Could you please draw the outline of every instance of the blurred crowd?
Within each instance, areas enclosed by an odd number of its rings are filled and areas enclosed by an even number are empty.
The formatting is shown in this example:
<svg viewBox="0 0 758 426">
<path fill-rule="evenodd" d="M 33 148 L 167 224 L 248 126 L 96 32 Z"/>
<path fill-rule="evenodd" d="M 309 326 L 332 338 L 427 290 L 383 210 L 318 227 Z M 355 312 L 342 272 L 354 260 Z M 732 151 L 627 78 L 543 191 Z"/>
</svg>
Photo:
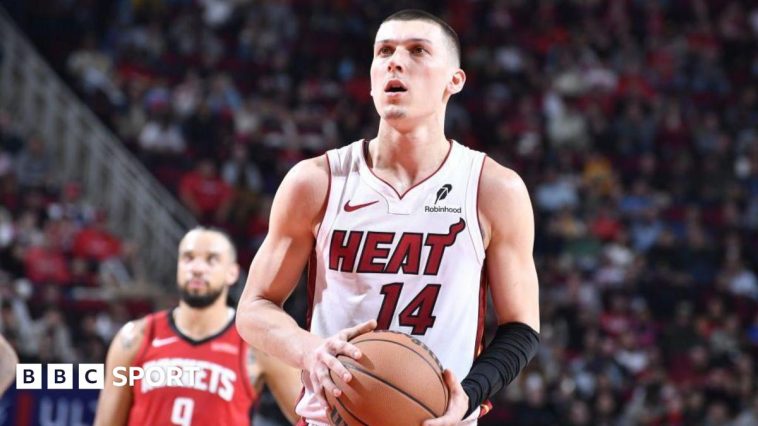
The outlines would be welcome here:
<svg viewBox="0 0 758 426">
<path fill-rule="evenodd" d="M 0 110 L 0 330 L 15 348 L 22 362 L 102 362 L 108 343 L 119 328 L 133 316 L 151 308 L 145 296 L 151 292 L 146 286 L 134 245 L 117 237 L 108 230 L 106 214 L 83 199 L 81 187 L 76 182 L 63 182 L 57 174 L 56 161 L 47 152 L 45 143 L 36 135 L 25 137 L 13 124 L 8 113 Z"/>
<path fill-rule="evenodd" d="M 758 7 L 746 1 L 708 0 L 500 0 L 416 1 L 145 0 L 18 2 L 0 0 L 56 69 L 95 112 L 178 198 L 204 223 L 223 227 L 231 232 L 246 266 L 265 235 L 271 198 L 284 174 L 299 160 L 374 134 L 378 123 L 369 92 L 369 70 L 374 32 L 382 18 L 411 4 L 444 17 L 461 36 L 466 85 L 447 108 L 446 134 L 520 172 L 532 194 L 537 223 L 535 256 L 541 283 L 542 345 L 539 354 L 517 381 L 494 399 L 494 410 L 479 422 L 483 425 L 758 425 L 758 253 L 758 48 Z M 75 184 L 58 182 L 36 157 L 35 138 L 10 143 L 3 137 L 3 195 L 16 192 L 15 204 L 1 203 L 0 240 L 5 280 L 23 277 L 50 303 L 46 288 L 61 288 L 57 280 L 76 282 L 82 269 L 94 274 L 92 259 L 80 253 L 69 228 L 105 232 L 96 212 L 72 214 L 67 205 L 80 203 Z M 33 331 L 60 320 L 61 310 L 30 312 L 17 295 L 14 303 L 3 302 L 3 332 L 15 321 Z M 40 281 L 24 259 L 55 246 L 70 270 L 64 278 L 45 270 Z M 110 303 L 107 327 L 93 315 L 90 326 L 105 342 L 127 313 Z M 41 197 L 25 190 L 28 178 L 57 188 Z M 127 244 L 112 237 L 118 260 L 129 266 Z M 96 356 L 75 353 L 70 344 L 61 357 Z"/>
</svg>

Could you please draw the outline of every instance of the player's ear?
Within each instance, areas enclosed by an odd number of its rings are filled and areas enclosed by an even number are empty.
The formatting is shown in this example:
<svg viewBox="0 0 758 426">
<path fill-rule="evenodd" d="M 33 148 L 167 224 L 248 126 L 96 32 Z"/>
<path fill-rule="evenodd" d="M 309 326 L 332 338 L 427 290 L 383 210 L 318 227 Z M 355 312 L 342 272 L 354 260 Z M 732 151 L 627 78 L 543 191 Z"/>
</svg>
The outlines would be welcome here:
<svg viewBox="0 0 758 426">
<path fill-rule="evenodd" d="M 238 282 L 240 274 L 240 266 L 236 262 L 231 266 L 227 269 L 226 283 L 230 286 L 232 286 Z"/>
<path fill-rule="evenodd" d="M 455 94 L 459 92 L 463 89 L 466 79 L 466 75 L 464 71 L 460 68 L 456 68 L 447 84 L 447 89 L 450 94 Z"/>
</svg>

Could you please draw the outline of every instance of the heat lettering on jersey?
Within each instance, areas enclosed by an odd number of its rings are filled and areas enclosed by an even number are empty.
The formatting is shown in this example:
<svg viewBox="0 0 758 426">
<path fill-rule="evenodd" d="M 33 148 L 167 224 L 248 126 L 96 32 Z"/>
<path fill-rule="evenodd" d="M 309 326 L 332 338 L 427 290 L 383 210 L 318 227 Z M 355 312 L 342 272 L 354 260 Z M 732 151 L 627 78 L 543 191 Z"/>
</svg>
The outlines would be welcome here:
<svg viewBox="0 0 758 426">
<path fill-rule="evenodd" d="M 354 231 L 334 230 L 331 237 L 329 255 L 329 268 L 336 271 L 345 272 L 396 274 L 402 270 L 403 274 L 419 274 L 423 247 L 429 247 L 429 254 L 423 269 L 423 275 L 437 275 L 446 249 L 454 244 L 458 235 L 467 227 L 465 222 L 461 217 L 458 222 L 450 225 L 448 233 L 442 234 L 401 233 L 398 239 L 396 233 L 392 232 Z"/>
<path fill-rule="evenodd" d="M 217 395 L 225 401 L 232 401 L 234 394 L 234 386 L 237 376 L 235 371 L 215 363 L 202 360 L 179 358 L 162 358 L 146 362 L 143 367 L 147 374 L 160 375 L 159 370 L 168 375 L 167 380 L 158 380 L 154 377 L 150 378 L 146 377 L 141 380 L 141 390 L 143 394 L 159 388 L 168 387 L 180 387 L 205 391 Z M 183 369 L 180 377 L 172 377 L 168 372 L 176 367 Z"/>
</svg>

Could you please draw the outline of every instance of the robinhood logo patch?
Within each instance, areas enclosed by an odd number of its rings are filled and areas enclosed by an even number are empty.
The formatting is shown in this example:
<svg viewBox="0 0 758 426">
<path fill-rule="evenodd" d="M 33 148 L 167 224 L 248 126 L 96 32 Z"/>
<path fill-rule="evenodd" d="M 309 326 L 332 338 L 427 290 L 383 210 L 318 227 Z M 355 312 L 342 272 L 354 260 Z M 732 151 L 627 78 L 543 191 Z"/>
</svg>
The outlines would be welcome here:
<svg viewBox="0 0 758 426">
<path fill-rule="evenodd" d="M 444 200 L 452 189 L 452 185 L 450 184 L 444 184 L 437 192 L 436 196 L 435 205 L 441 200 Z"/>
<path fill-rule="evenodd" d="M 428 213 L 462 213 L 462 208 L 459 206 L 436 205 L 441 201 L 445 199 L 452 190 L 452 184 L 444 184 L 437 192 L 433 207 L 428 205 L 424 206 L 424 211 Z"/>
</svg>

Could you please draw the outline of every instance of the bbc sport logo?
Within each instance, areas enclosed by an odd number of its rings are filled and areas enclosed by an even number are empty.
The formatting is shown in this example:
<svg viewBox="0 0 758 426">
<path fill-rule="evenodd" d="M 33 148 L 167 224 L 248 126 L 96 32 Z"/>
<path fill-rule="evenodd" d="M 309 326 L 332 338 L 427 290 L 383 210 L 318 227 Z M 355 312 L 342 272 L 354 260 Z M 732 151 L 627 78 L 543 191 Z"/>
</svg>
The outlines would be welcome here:
<svg viewBox="0 0 758 426">
<path fill-rule="evenodd" d="M 20 390 L 36 390 L 43 389 L 43 381 L 46 389 L 64 390 L 79 389 L 103 389 L 105 384 L 105 366 L 101 363 L 94 363 L 90 364 L 78 364 L 77 371 L 77 384 L 74 383 L 74 364 L 45 364 L 46 375 L 43 375 L 43 364 L 18 364 L 16 370 L 16 388 Z M 181 387 L 186 386 L 193 387 L 202 384 L 201 366 L 185 365 L 180 366 L 172 365 L 153 365 L 146 367 L 125 367 L 121 366 L 113 368 L 113 385 L 117 387 L 133 386 L 137 380 L 143 379 L 143 385 L 150 388 L 165 387 Z"/>
</svg>

